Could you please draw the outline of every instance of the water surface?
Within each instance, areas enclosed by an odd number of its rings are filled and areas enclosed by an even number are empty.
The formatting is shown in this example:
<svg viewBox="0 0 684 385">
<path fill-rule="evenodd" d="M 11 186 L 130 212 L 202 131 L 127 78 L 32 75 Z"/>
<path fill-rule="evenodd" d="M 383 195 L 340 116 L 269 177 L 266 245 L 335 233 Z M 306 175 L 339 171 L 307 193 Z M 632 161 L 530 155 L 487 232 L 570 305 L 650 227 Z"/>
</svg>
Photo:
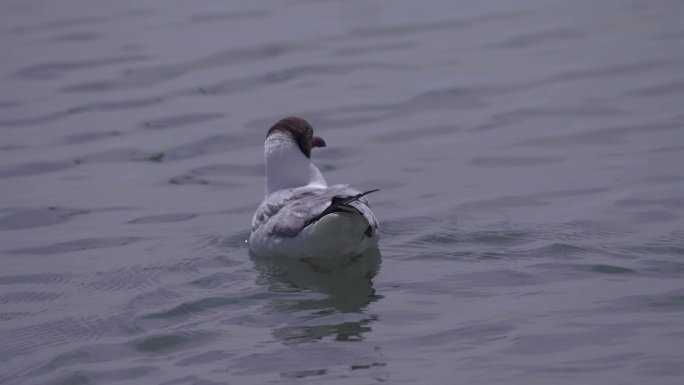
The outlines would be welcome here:
<svg viewBox="0 0 684 385">
<path fill-rule="evenodd" d="M 684 380 L 684 130 L 684 10 L 679 1 L 429 1 L 374 1 L 190 2 L 151 0 L 114 2 L 11 0 L 0 4 L 0 78 L 0 384 L 454 384 L 675 384 Z M 251 215 L 263 196 L 262 142 L 269 126 L 287 114 L 305 117 L 329 145 L 312 154 L 329 183 L 348 183 L 360 189 L 382 189 L 370 198 L 383 227 L 379 253 L 340 274 L 320 275 L 292 263 L 250 257 L 247 244 Z"/>
</svg>

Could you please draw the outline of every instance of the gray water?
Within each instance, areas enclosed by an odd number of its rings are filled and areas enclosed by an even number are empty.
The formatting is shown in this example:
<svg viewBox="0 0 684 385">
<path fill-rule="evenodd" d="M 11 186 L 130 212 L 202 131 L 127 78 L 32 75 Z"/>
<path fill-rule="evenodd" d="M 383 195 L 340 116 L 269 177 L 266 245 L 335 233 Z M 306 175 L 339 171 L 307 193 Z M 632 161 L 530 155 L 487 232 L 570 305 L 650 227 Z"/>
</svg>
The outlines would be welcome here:
<svg viewBox="0 0 684 385">
<path fill-rule="evenodd" d="M 5 0 L 0 9 L 0 384 L 680 384 L 684 379 L 684 9 L 681 1 L 580 0 L 468 1 L 191 1 L 146 0 L 89 1 Z M 312 155 L 330 183 L 348 183 L 359 189 L 381 188 L 370 199 L 383 228 L 379 252 L 341 274 L 325 275 L 286 261 L 250 257 L 247 242 L 252 213 L 263 197 L 263 139 L 269 126 L 288 114 L 305 117 L 329 144 Z"/>
</svg>

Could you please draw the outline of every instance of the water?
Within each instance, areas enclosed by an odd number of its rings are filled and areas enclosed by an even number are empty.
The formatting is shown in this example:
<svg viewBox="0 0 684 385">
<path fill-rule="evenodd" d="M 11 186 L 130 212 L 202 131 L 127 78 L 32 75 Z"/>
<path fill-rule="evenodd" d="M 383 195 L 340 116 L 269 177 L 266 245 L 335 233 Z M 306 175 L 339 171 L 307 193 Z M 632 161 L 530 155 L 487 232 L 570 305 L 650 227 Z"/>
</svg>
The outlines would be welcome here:
<svg viewBox="0 0 684 385">
<path fill-rule="evenodd" d="M 12 0 L 0 4 L 0 131 L 0 384 L 579 384 L 678 384 L 684 380 L 684 109 L 684 11 L 680 1 L 535 1 L 385 1 L 189 2 L 157 0 L 111 2 Z M 263 195 L 262 143 L 268 126 L 287 114 L 305 117 L 329 144 L 312 155 L 330 183 L 349 183 L 361 190 L 380 188 L 370 199 L 384 229 L 379 252 L 343 274 L 319 275 L 295 264 L 249 257 L 247 241 L 251 216 Z"/>
</svg>

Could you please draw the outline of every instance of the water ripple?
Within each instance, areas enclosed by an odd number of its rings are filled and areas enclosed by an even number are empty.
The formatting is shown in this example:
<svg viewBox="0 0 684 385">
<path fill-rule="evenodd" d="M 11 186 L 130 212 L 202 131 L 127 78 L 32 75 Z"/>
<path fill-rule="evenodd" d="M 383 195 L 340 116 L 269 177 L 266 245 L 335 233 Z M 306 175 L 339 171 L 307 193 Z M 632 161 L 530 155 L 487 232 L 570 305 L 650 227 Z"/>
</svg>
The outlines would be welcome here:
<svg viewBox="0 0 684 385">
<path fill-rule="evenodd" d="M 22 254 L 47 255 L 54 254 L 59 254 L 92 249 L 113 248 L 130 244 L 138 241 L 144 238 L 130 237 L 112 237 L 108 238 L 88 238 L 58 243 L 47 246 L 12 250 L 7 252 Z"/>
<path fill-rule="evenodd" d="M 29 163 L 11 166 L 0 169 L 0 178 L 21 177 L 52 172 L 64 170 L 75 166 L 75 162 L 63 161 L 61 162 L 49 162 Z"/>
<path fill-rule="evenodd" d="M 67 75 L 68 73 L 90 68 L 125 63 L 147 60 L 147 57 L 142 55 L 126 55 L 124 56 L 119 56 L 86 61 L 58 62 L 35 65 L 23 68 L 18 72 L 18 76 L 29 78 L 34 80 L 39 79 L 55 79 Z"/>
<path fill-rule="evenodd" d="M 90 213 L 89 211 L 69 208 L 64 208 L 51 207 L 47 208 L 40 208 L 24 210 L 13 212 L 0 218 L 0 231 L 7 230 L 16 230 L 55 225 L 63 223 L 67 221 L 74 216 Z"/>
<path fill-rule="evenodd" d="M 62 88 L 62 92 L 95 92 L 110 91 L 131 88 L 148 87 L 180 77 L 190 72 L 248 62 L 270 59 L 306 50 L 306 48 L 300 45 L 285 43 L 270 43 L 246 48 L 238 48 L 221 52 L 205 57 L 183 63 L 165 65 L 153 67 L 134 68 L 126 70 L 119 79 L 83 82 Z"/>
</svg>

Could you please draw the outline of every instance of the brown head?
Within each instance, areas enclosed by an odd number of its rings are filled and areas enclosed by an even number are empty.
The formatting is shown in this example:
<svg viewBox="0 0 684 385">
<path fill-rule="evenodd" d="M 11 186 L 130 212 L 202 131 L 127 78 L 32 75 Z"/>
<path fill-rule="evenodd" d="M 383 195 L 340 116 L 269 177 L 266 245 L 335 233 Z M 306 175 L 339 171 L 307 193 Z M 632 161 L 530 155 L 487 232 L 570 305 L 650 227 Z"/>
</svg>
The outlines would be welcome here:
<svg viewBox="0 0 684 385">
<path fill-rule="evenodd" d="M 313 129 L 309 123 L 305 120 L 297 117 L 286 117 L 279 121 L 270 128 L 267 134 L 267 138 L 274 132 L 280 132 L 288 134 L 292 136 L 298 145 L 302 153 L 309 159 L 311 155 L 311 149 L 315 147 L 325 147 L 326 145 L 325 141 L 321 138 L 313 135 Z"/>
</svg>

